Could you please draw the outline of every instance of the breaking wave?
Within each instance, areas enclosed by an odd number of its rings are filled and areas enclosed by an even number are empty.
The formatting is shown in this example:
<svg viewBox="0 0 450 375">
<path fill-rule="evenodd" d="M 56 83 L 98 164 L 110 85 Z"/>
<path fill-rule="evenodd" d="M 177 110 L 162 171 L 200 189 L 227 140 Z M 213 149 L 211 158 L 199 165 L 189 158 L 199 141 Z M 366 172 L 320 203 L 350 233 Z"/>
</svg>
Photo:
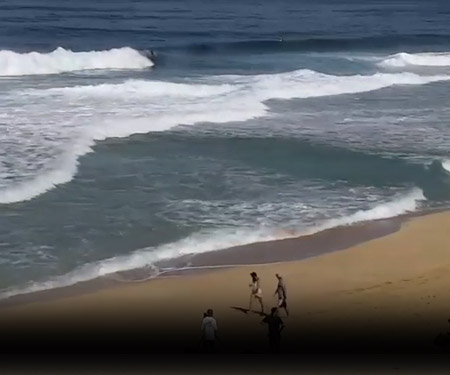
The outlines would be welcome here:
<svg viewBox="0 0 450 375">
<path fill-rule="evenodd" d="M 438 53 L 421 53 L 411 54 L 402 52 L 389 56 L 379 63 L 381 66 L 390 67 L 422 66 L 435 67 L 446 67 L 450 66 L 450 53 L 446 52 Z"/>
<path fill-rule="evenodd" d="M 442 166 L 446 171 L 450 173 L 450 160 L 443 160 L 442 162 Z"/>
<path fill-rule="evenodd" d="M 101 51 L 75 52 L 60 47 L 49 53 L 30 52 L 28 53 L 19 53 L 8 50 L 0 50 L 0 76 L 15 76 L 55 74 L 87 70 L 110 69 L 143 69 L 153 66 L 153 63 L 146 57 L 138 51 L 129 47 L 118 48 Z"/>
</svg>

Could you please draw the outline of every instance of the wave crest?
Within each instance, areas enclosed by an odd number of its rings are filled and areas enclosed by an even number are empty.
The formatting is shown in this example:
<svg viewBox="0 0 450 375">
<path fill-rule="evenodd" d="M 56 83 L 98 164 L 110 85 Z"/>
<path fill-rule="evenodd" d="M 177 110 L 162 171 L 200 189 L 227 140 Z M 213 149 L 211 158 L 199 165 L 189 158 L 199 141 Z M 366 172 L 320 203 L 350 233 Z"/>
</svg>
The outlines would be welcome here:
<svg viewBox="0 0 450 375">
<path fill-rule="evenodd" d="M 380 66 L 391 67 L 421 66 L 436 67 L 446 67 L 450 66 L 450 53 L 446 52 L 438 53 L 423 53 L 411 54 L 403 52 L 389 56 L 378 64 L 382 65 Z"/>
<path fill-rule="evenodd" d="M 28 53 L 19 53 L 8 50 L 0 50 L 0 76 L 44 75 L 87 70 L 110 69 L 143 69 L 154 65 L 150 60 L 138 51 L 129 47 L 118 48 L 102 51 L 74 52 L 70 50 L 60 47 L 49 53 L 30 52 Z"/>
<path fill-rule="evenodd" d="M 442 164 L 442 166 L 446 171 L 450 173 L 450 159 L 445 159 L 447 160 L 443 160 L 441 164 Z"/>
</svg>

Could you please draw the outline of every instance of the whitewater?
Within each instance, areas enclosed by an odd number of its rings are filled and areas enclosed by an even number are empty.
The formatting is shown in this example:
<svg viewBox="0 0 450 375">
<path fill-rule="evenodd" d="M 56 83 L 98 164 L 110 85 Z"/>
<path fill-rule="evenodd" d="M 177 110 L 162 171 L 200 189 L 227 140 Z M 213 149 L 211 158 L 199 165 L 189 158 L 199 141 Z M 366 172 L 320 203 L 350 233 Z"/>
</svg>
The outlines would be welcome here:
<svg viewBox="0 0 450 375">
<path fill-rule="evenodd" d="M 443 168 L 448 172 L 450 172 L 450 159 L 445 159 L 447 160 L 443 160 L 442 163 Z"/>
<path fill-rule="evenodd" d="M 425 85 L 430 83 L 450 80 L 450 75 L 419 75 L 407 72 L 397 73 L 377 73 L 370 75 L 357 75 L 337 76 L 304 69 L 284 73 L 243 76 L 231 75 L 202 77 L 187 83 L 165 81 L 129 79 L 122 82 L 47 88 L 28 88 L 11 90 L 3 94 L 3 104 L 0 108 L 4 117 L 10 120 L 10 127 L 4 130 L 2 138 L 8 138 L 6 151 L 0 158 L 3 167 L 0 173 L 0 204 L 8 204 L 30 200 L 60 185 L 71 181 L 77 172 L 79 157 L 91 152 L 96 142 L 115 137 L 127 137 L 131 135 L 166 131 L 181 124 L 216 123 L 241 122 L 266 116 L 270 113 L 269 100 L 303 99 L 369 92 L 398 85 Z M 4 162 L 13 155 L 17 155 L 17 164 Z M 23 145 L 22 138 L 24 133 L 28 133 L 28 142 Z"/>
<path fill-rule="evenodd" d="M 394 54 L 382 59 L 379 63 L 379 65 L 387 67 L 391 67 L 400 68 L 409 66 L 430 67 L 450 67 L 450 53 L 446 52 L 432 53 L 418 53 L 412 54 L 404 52 L 399 52 L 401 53 Z"/>
<path fill-rule="evenodd" d="M 46 75 L 91 70 L 130 69 L 142 69 L 151 67 L 155 64 L 138 51 L 129 47 L 116 48 L 108 50 L 98 51 L 76 52 L 59 47 L 53 51 L 48 53 L 33 52 L 19 53 L 9 50 L 0 50 L 0 77 L 35 75 Z"/>
</svg>

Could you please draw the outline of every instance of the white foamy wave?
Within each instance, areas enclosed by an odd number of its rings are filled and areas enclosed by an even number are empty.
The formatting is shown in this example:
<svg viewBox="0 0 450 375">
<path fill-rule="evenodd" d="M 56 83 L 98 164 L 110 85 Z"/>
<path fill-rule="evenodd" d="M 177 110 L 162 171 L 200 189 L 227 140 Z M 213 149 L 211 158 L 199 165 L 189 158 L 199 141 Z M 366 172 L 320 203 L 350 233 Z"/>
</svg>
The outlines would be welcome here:
<svg viewBox="0 0 450 375">
<path fill-rule="evenodd" d="M 71 181 L 73 177 L 77 172 L 78 164 L 78 156 L 86 154 L 93 151 L 88 143 L 86 144 L 81 144 L 75 149 L 65 154 L 52 169 L 45 170 L 32 180 L 18 183 L 8 188 L 0 189 L 0 204 L 8 204 L 30 200 L 37 196 L 42 194 L 52 189 L 58 185 L 66 183 Z"/>
<path fill-rule="evenodd" d="M 176 242 L 165 245 L 155 248 L 139 250 L 128 256 L 116 257 L 93 263 L 87 264 L 67 274 L 55 278 L 45 282 L 35 283 L 31 283 L 23 288 L 13 289 L 0 293 L 0 299 L 8 298 L 12 296 L 45 290 L 59 288 L 90 280 L 117 272 L 130 270 L 148 266 L 160 261 L 176 258 L 188 254 L 197 254 L 226 248 L 255 242 L 268 241 L 274 238 L 272 233 L 263 231 L 237 230 L 224 231 L 216 233 L 200 233 Z"/>
<path fill-rule="evenodd" d="M 63 95 L 69 97 L 86 98 L 134 100 L 141 98 L 158 98 L 163 97 L 189 100 L 216 95 L 223 95 L 221 104 L 227 104 L 227 100 L 238 98 L 252 104 L 255 100 L 259 103 L 272 99 L 287 99 L 319 97 L 368 92 L 396 85 L 420 85 L 440 81 L 450 80 L 450 75 L 438 75 L 424 76 L 406 72 L 393 74 L 389 73 L 378 73 L 370 75 L 335 76 L 303 69 L 286 73 L 258 75 L 252 76 L 226 76 L 212 77 L 210 83 L 205 84 L 193 83 L 179 83 L 155 81 L 129 80 L 123 83 L 115 84 L 106 84 L 47 89 L 48 90 L 28 90 L 27 93 L 38 95 Z"/>
<path fill-rule="evenodd" d="M 371 75 L 335 76 L 329 75 L 308 70 L 300 70 L 294 72 L 275 75 L 266 75 L 258 76 L 254 81 L 254 90 L 260 96 L 262 100 L 277 99 L 309 98 L 314 97 L 329 96 L 360 93 L 373 91 L 397 85 L 421 85 L 439 81 L 445 81 L 450 80 L 450 75 L 441 75 L 423 76 L 407 72 L 394 74 L 378 73 Z"/>
<path fill-rule="evenodd" d="M 48 138 L 46 131 L 53 137 L 55 132 L 60 132 L 55 150 L 64 153 L 52 158 L 64 161 L 55 172 L 37 166 L 34 178 L 27 178 L 28 182 L 22 182 L 17 192 L 14 183 L 0 191 L 0 203 L 11 203 L 33 198 L 60 184 L 67 182 L 74 176 L 78 157 L 89 151 L 93 142 L 112 137 L 127 137 L 131 135 L 167 130 L 181 124 L 188 125 L 205 122 L 222 123 L 248 120 L 266 115 L 270 109 L 265 103 L 272 99 L 282 99 L 305 98 L 366 92 L 396 85 L 420 85 L 438 81 L 450 80 L 450 75 L 421 76 L 411 73 L 340 76 L 327 75 L 309 70 L 298 70 L 291 72 L 268 75 L 206 77 L 199 81 L 183 83 L 137 80 L 129 80 L 122 83 L 79 86 L 60 88 L 26 90 L 11 94 L 16 106 L 20 107 L 25 119 L 18 115 L 16 108 L 7 107 L 0 108 L 10 120 L 9 127 L 16 129 L 25 126 L 24 133 L 28 133 L 30 129 L 46 129 L 33 139 L 29 139 L 25 147 L 43 142 L 42 137 Z M 44 164 L 42 160 L 30 159 L 30 163 Z M 21 140 L 17 139 L 16 148 L 21 146 Z M 29 154 L 28 149 L 21 154 Z"/>
<path fill-rule="evenodd" d="M 183 99 L 207 97 L 213 95 L 223 95 L 233 91 L 234 86 L 230 84 L 215 85 L 199 84 L 188 84 L 157 81 L 130 80 L 119 84 L 105 84 L 81 86 L 57 88 L 52 88 L 45 91 L 46 94 L 84 97 L 88 96 L 101 99 L 107 98 L 110 99 L 119 99 L 129 97 L 151 98 L 162 97 L 178 97 Z M 31 89 L 27 93 L 38 95 L 42 95 L 42 90 Z"/>
<path fill-rule="evenodd" d="M 443 160 L 442 163 L 443 168 L 447 171 L 450 172 L 450 160 Z"/>
<path fill-rule="evenodd" d="M 426 199 L 421 189 L 414 189 L 404 196 L 395 199 L 387 203 L 381 204 L 371 209 L 363 211 L 359 211 L 347 217 L 329 220 L 324 226 L 320 228 L 321 230 L 344 225 L 350 225 L 359 222 L 390 218 L 398 216 L 406 213 L 415 211 L 418 207 L 419 202 Z"/>
<path fill-rule="evenodd" d="M 390 67 L 420 66 L 437 67 L 445 67 L 450 66 L 450 53 L 423 53 L 411 54 L 402 52 L 390 56 L 385 59 L 379 63 L 381 66 Z"/>
<path fill-rule="evenodd" d="M 33 180 L 21 183 L 9 188 L 0 191 L 0 204 L 6 204 L 30 200 L 36 196 L 44 193 L 58 185 L 70 182 L 77 170 L 77 164 L 70 163 L 65 167 L 53 170 L 46 173 L 45 172 L 41 174 Z"/>
<path fill-rule="evenodd" d="M 176 242 L 153 248 L 139 250 L 129 255 L 111 258 L 101 261 L 84 265 L 67 274 L 59 276 L 47 281 L 31 283 L 21 288 L 10 289 L 0 293 L 0 299 L 5 299 L 17 295 L 64 287 L 91 280 L 118 272 L 126 271 L 150 266 L 154 268 L 157 262 L 173 259 L 186 255 L 205 253 L 247 244 L 310 235 L 334 227 L 350 225 L 360 222 L 389 218 L 417 210 L 420 201 L 425 200 L 423 193 L 420 189 L 415 189 L 403 196 L 394 198 L 392 201 L 378 205 L 371 209 L 364 211 L 359 211 L 349 216 L 329 220 L 323 223 L 305 230 L 253 229 L 232 229 L 209 233 L 199 233 Z"/>
<path fill-rule="evenodd" d="M 101 51 L 75 52 L 60 47 L 52 52 L 48 53 L 31 52 L 27 53 L 19 53 L 8 50 L 0 50 L 0 76 L 15 76 L 32 75 L 55 74 L 78 71 L 101 69 L 141 69 L 153 66 L 153 63 L 146 57 L 134 49 L 127 47 Z"/>
</svg>

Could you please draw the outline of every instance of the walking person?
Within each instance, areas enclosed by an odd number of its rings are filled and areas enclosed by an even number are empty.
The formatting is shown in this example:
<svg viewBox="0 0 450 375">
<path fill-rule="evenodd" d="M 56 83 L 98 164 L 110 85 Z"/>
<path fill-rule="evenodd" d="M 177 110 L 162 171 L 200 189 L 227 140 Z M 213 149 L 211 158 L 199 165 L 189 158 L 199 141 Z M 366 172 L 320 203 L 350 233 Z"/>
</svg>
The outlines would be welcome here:
<svg viewBox="0 0 450 375">
<path fill-rule="evenodd" d="M 201 326 L 202 335 L 202 339 L 205 351 L 210 353 L 215 351 L 215 343 L 218 337 L 217 332 L 217 323 L 213 315 L 213 309 L 208 309 L 203 318 Z"/>
<path fill-rule="evenodd" d="M 281 333 L 284 328 L 284 324 L 280 317 L 279 317 L 277 313 L 278 309 L 274 306 L 271 310 L 271 314 L 266 316 L 261 322 L 261 324 L 268 324 L 268 334 L 270 351 L 274 353 L 280 352 L 281 337 Z"/>
<path fill-rule="evenodd" d="M 278 309 L 284 308 L 285 312 L 286 312 L 286 316 L 289 316 L 289 312 L 287 306 L 287 293 L 286 286 L 282 277 L 277 273 L 276 276 L 278 282 L 274 295 L 278 295 L 278 305 L 277 303 Z"/>
<path fill-rule="evenodd" d="M 258 300 L 259 303 L 261 308 L 261 314 L 264 314 L 264 308 L 262 295 L 262 291 L 260 283 L 260 280 L 256 273 L 257 272 L 252 272 L 250 275 L 252 279 L 252 283 L 249 285 L 251 288 L 251 292 L 249 306 L 249 310 L 252 311 L 252 307 L 253 301 L 254 299 Z"/>
</svg>

